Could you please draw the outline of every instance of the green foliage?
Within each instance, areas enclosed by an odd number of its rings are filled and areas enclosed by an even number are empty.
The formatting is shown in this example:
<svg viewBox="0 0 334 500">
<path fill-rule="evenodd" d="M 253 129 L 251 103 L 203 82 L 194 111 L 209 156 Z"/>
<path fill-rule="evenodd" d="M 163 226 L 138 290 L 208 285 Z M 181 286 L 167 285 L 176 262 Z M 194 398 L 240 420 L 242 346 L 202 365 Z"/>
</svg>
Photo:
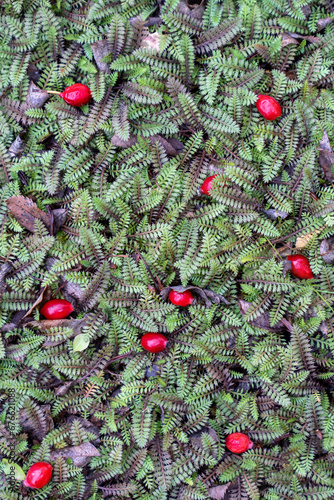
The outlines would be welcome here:
<svg viewBox="0 0 334 500">
<path fill-rule="evenodd" d="M 334 277 L 332 266 L 324 261 L 319 250 L 321 241 L 334 235 L 334 193 L 329 163 L 323 171 L 319 158 L 320 142 L 325 130 L 333 147 L 334 93 L 334 18 L 330 2 L 277 0 L 207 0 L 197 3 L 178 0 L 144 1 L 5 0 L 1 3 L 0 32 L 0 454 L 1 500 L 58 499 L 210 500 L 215 486 L 226 487 L 230 500 L 333 499 L 333 487 Z M 43 460 L 53 463 L 53 478 L 43 490 L 29 490 L 8 481 L 8 462 L 26 472 L 32 463 Z M 46 297 L 70 299 L 76 312 L 70 318 L 53 323 L 43 320 L 38 309 Z M 37 89 L 59 92 L 78 81 L 91 87 L 92 101 L 78 109 L 65 103 L 58 95 L 39 93 Z M 285 257 L 291 253 L 301 253 L 309 258 L 315 278 L 307 281 L 295 278 L 286 270 Z M 45 215 L 27 226 L 26 217 L 9 210 L 7 200 L 20 195 L 31 200 Z M 269 94 L 281 103 L 282 116 L 273 122 L 265 121 L 256 108 L 257 94 Z M 139 341 L 145 332 L 163 332 L 169 340 L 166 350 L 156 356 L 143 350 Z M 245 432 L 256 445 L 242 455 L 231 454 L 225 447 L 225 436 L 232 432 Z M 165 287 L 191 286 L 196 300 L 186 309 L 172 305 Z M 84 446 L 95 447 L 95 455 L 75 460 L 65 454 Z M 217 174 L 209 197 L 199 191 L 205 178 Z"/>
</svg>

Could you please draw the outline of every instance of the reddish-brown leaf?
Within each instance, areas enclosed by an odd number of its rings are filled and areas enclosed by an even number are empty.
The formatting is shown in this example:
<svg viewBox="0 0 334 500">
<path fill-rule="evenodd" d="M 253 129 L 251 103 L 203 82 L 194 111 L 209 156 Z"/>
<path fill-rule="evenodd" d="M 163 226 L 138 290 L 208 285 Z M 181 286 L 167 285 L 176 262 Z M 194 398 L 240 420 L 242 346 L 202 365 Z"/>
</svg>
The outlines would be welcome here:
<svg viewBox="0 0 334 500">
<path fill-rule="evenodd" d="M 38 219 L 42 221 L 50 232 L 50 216 L 38 208 L 36 204 L 30 198 L 26 198 L 21 195 L 13 196 L 6 201 L 8 208 L 11 213 L 20 224 L 31 232 L 35 232 L 35 220 Z"/>
</svg>

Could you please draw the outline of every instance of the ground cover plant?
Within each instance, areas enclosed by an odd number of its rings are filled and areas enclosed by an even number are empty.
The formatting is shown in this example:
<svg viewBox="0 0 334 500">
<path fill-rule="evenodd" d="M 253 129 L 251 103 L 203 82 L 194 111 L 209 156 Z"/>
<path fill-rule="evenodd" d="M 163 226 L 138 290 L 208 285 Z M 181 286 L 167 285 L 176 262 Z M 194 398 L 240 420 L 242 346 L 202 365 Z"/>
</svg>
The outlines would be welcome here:
<svg viewBox="0 0 334 500">
<path fill-rule="evenodd" d="M 189 0 L 2 0 L 0 23 L 0 329 L 0 495 L 2 500 L 41 499 L 227 500 L 334 499 L 334 320 L 334 192 L 333 188 L 334 74 L 334 7 L 331 0 Z M 280 105 L 265 113 L 268 94 Z M 74 101 L 67 88 L 81 83 Z"/>
</svg>

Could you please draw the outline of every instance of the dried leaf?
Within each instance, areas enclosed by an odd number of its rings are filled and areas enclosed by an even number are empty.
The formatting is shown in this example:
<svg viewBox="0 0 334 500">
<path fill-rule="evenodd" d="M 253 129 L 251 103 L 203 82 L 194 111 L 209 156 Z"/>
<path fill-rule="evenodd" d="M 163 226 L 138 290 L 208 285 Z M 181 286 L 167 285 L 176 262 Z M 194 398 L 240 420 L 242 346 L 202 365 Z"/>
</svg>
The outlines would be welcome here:
<svg viewBox="0 0 334 500">
<path fill-rule="evenodd" d="M 145 373 L 146 378 L 155 377 L 160 375 L 161 373 L 161 368 L 159 365 L 155 365 L 155 364 L 151 366 L 153 367 L 148 367 Z"/>
<path fill-rule="evenodd" d="M 20 136 L 17 136 L 13 143 L 11 145 L 8 151 L 8 155 L 12 158 L 19 156 L 24 150 L 26 145 L 24 141 L 22 140 Z"/>
<path fill-rule="evenodd" d="M 45 421 L 41 422 L 41 425 L 34 426 L 30 420 L 27 413 L 26 409 L 22 408 L 19 412 L 19 422 L 24 432 L 31 433 L 34 439 L 37 439 L 38 441 L 42 441 L 48 432 L 54 428 L 54 423 L 51 414 L 51 405 L 39 405 L 39 409 L 40 409 L 44 417 Z"/>
<path fill-rule="evenodd" d="M 106 39 L 102 40 L 100 40 L 92 44 L 91 45 L 95 61 L 99 69 L 104 72 L 108 74 L 111 72 L 109 65 L 107 62 L 102 61 L 102 59 L 111 53 L 111 49 L 110 42 Z"/>
<path fill-rule="evenodd" d="M 288 33 L 283 33 L 281 39 L 282 37 L 282 47 L 284 47 L 290 44 L 295 44 L 299 45 L 299 42 Z"/>
<path fill-rule="evenodd" d="M 277 220 L 279 216 L 280 217 L 284 219 L 288 216 L 288 214 L 282 211 L 277 210 L 273 209 L 267 209 L 269 210 L 264 210 L 263 212 L 266 216 L 272 220 Z"/>
<path fill-rule="evenodd" d="M 323 436 L 320 430 L 318 428 L 317 430 L 316 428 L 315 433 L 320 440 L 324 439 L 323 438 Z"/>
<path fill-rule="evenodd" d="M 88 442 L 75 446 L 71 446 L 67 447 L 51 452 L 50 457 L 51 461 L 55 460 L 59 456 L 60 456 L 66 459 L 71 458 L 75 467 L 83 467 L 88 464 L 91 458 L 95 456 L 101 456 L 99 451 L 94 445 Z"/>
<path fill-rule="evenodd" d="M 326 131 L 324 131 L 323 136 L 320 142 L 319 151 L 320 149 L 319 157 L 319 161 L 324 173 L 325 178 L 332 183 L 334 180 L 332 169 L 332 165 L 334 164 L 334 154 L 332 151 L 329 140 L 328 135 Z"/>
<path fill-rule="evenodd" d="M 27 73 L 29 80 L 31 80 L 36 83 L 39 79 L 40 77 L 40 73 L 36 65 L 30 62 L 28 65 L 27 69 Z"/>
<path fill-rule="evenodd" d="M 283 322 L 281 320 L 273 326 L 270 326 L 270 317 L 268 313 L 264 312 L 259 316 L 255 319 L 248 322 L 253 326 L 259 328 L 264 329 L 275 332 L 282 330 L 284 326 Z M 240 313 L 244 316 L 248 310 L 252 305 L 252 304 L 244 300 L 240 299 L 238 302 Z"/>
<path fill-rule="evenodd" d="M 131 136 L 131 134 L 129 138 L 126 142 L 122 139 L 116 134 L 114 134 L 114 135 L 111 139 L 112 144 L 115 146 L 124 148 L 128 148 L 132 146 L 137 143 L 137 137 L 135 136 Z"/>
<path fill-rule="evenodd" d="M 54 219 L 53 224 L 53 230 L 54 234 L 56 233 L 65 222 L 67 217 L 67 210 L 65 209 L 54 209 L 52 211 Z"/>
<path fill-rule="evenodd" d="M 149 140 L 152 145 L 156 142 L 159 142 L 164 148 L 167 154 L 171 156 L 176 156 L 184 151 L 184 147 L 183 143 L 178 140 L 173 138 L 167 139 L 157 134 L 150 137 L 149 136 Z M 116 134 L 115 133 L 111 140 L 112 144 L 117 147 L 128 148 L 136 144 L 138 140 L 136 136 L 130 135 L 129 139 L 125 141 Z"/>
<path fill-rule="evenodd" d="M 297 238 L 295 247 L 299 250 L 304 248 L 311 242 L 313 238 L 315 238 L 317 234 L 321 233 L 321 232 L 320 228 L 319 230 L 315 230 L 305 235 L 301 236 L 300 236 Z"/>
<path fill-rule="evenodd" d="M 180 1 L 177 6 L 177 11 L 182 14 L 186 15 L 192 18 L 196 19 L 200 21 L 202 20 L 204 11 L 205 11 L 205 6 L 199 1 L 197 5 L 189 5 L 187 1 Z"/>
<path fill-rule="evenodd" d="M 13 269 L 10 263 L 4 263 L 0 268 L 0 299 L 6 288 L 6 283 L 5 279 L 8 273 Z"/>
<path fill-rule="evenodd" d="M 316 44 L 321 42 L 321 37 L 309 36 L 303 36 L 295 33 L 289 32 L 289 36 L 290 36 L 293 38 L 300 39 L 304 39 L 308 41 L 313 44 Z"/>
<path fill-rule="evenodd" d="M 219 439 L 217 434 L 215 430 L 211 427 L 203 427 L 200 431 L 195 433 L 191 435 L 190 439 L 191 443 L 198 447 L 203 448 L 202 435 L 204 433 L 209 434 L 215 443 L 219 443 Z"/>
<path fill-rule="evenodd" d="M 55 387 L 55 392 L 56 396 L 61 396 L 65 395 L 72 386 L 73 384 L 74 386 L 75 381 L 69 381 L 67 382 L 66 382 L 62 385 L 56 388 Z"/>
<path fill-rule="evenodd" d="M 24 319 L 32 314 L 33 310 L 40 304 L 49 300 L 50 300 L 52 292 L 50 286 L 48 286 L 48 285 L 44 287 L 39 296 L 35 302 L 25 315 L 23 318 Z"/>
<path fill-rule="evenodd" d="M 182 154 L 184 151 L 184 145 L 182 142 L 175 138 L 167 138 L 169 139 L 165 139 L 172 147 L 176 152 L 177 156 L 179 154 Z"/>
<path fill-rule="evenodd" d="M 182 152 L 184 148 L 183 144 L 175 139 L 175 141 L 173 144 L 173 140 L 169 139 L 169 140 L 159 135 L 154 135 L 149 138 L 151 144 L 154 144 L 155 142 L 159 142 L 163 147 L 168 155 L 172 156 L 176 156 Z"/>
<path fill-rule="evenodd" d="M 311 12 L 311 8 L 310 5 L 306 4 L 308 5 L 304 5 L 301 9 L 306 19 L 307 18 L 308 18 L 312 11 Z"/>
<path fill-rule="evenodd" d="M 38 108 L 42 107 L 49 98 L 50 94 L 36 86 L 34 82 L 32 81 L 31 80 L 28 90 L 28 92 L 25 104 L 25 108 L 28 109 L 34 108 Z"/>
<path fill-rule="evenodd" d="M 146 36 L 143 39 L 141 43 L 141 47 L 150 49 L 151 50 L 157 53 L 159 53 L 160 49 L 160 43 L 162 36 L 157 32 L 153 33 L 150 33 Z"/>
<path fill-rule="evenodd" d="M 213 487 L 209 489 L 209 494 L 210 498 L 217 500 L 223 500 L 230 485 L 230 483 L 225 484 L 227 485 L 221 485 Z"/>
<path fill-rule="evenodd" d="M 8 209 L 20 224 L 31 232 L 35 232 L 35 219 L 38 219 L 42 221 L 50 232 L 50 216 L 38 208 L 36 204 L 30 198 L 26 198 L 21 195 L 10 197 L 6 202 Z"/>
<path fill-rule="evenodd" d="M 78 303 L 83 302 L 84 296 L 84 291 L 79 284 L 71 282 L 66 280 L 66 275 L 60 275 L 60 284 L 62 287 L 62 291 L 65 299 L 72 303 L 75 309 Z M 55 258 L 48 258 L 46 261 L 46 269 L 49 271 L 59 260 Z"/>
<path fill-rule="evenodd" d="M 79 319 L 67 319 L 51 320 L 29 321 L 24 325 L 26 326 L 37 327 L 41 332 L 49 330 L 52 328 L 62 327 L 64 328 L 68 328 L 73 330 L 73 334 L 65 339 L 57 341 L 46 340 L 42 346 L 43 347 L 48 347 L 58 345 L 65 341 L 66 339 L 75 337 L 81 333 L 81 329 L 86 325 L 87 319 L 87 314 L 83 318 Z"/>
<path fill-rule="evenodd" d="M 321 19 L 320 18 L 317 22 L 317 27 L 318 31 L 320 31 L 329 25 L 333 20 L 333 18 L 329 17 Z"/>
<path fill-rule="evenodd" d="M 326 263 L 331 265 L 334 264 L 334 237 L 330 237 L 332 238 L 324 239 L 321 243 L 319 249 L 320 254 Z"/>
</svg>

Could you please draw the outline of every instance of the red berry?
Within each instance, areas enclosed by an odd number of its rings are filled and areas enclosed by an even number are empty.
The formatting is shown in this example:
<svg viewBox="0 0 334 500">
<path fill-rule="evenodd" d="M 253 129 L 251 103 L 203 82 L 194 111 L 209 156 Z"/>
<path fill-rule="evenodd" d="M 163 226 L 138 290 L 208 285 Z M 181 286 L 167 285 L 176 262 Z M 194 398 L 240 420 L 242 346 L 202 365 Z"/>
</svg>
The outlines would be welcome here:
<svg viewBox="0 0 334 500">
<path fill-rule="evenodd" d="M 191 304 L 194 298 L 190 290 L 186 290 L 185 292 L 177 292 L 173 290 L 169 293 L 169 300 L 175 305 L 181 306 L 183 307 L 187 306 Z"/>
<path fill-rule="evenodd" d="M 67 103 L 73 106 L 78 107 L 83 106 L 81 105 L 87 104 L 92 97 L 90 89 L 84 84 L 77 83 L 66 88 L 63 92 L 59 94 L 64 100 Z"/>
<path fill-rule="evenodd" d="M 263 95 L 259 94 L 256 106 L 261 115 L 267 120 L 272 121 L 281 116 L 281 107 L 279 103 L 272 97 L 267 95 Z"/>
<path fill-rule="evenodd" d="M 309 260 L 304 256 L 300 254 L 295 254 L 297 255 L 291 255 L 287 257 L 287 261 L 291 261 L 292 265 L 292 274 L 297 277 L 303 279 L 311 279 L 313 278 L 313 274 L 311 269 L 310 266 Z"/>
<path fill-rule="evenodd" d="M 213 179 L 219 175 L 218 173 L 207 178 L 203 183 L 200 189 L 201 193 L 209 196 L 212 188 L 212 183 Z"/>
<path fill-rule="evenodd" d="M 62 319 L 67 317 L 74 309 L 71 303 L 65 300 L 61 299 L 56 299 L 46 302 L 39 312 L 43 315 L 48 319 Z"/>
<path fill-rule="evenodd" d="M 253 443 L 248 436 L 242 433 L 233 433 L 227 436 L 225 440 L 226 447 L 233 453 L 242 453 L 252 448 L 253 447 Z"/>
<path fill-rule="evenodd" d="M 50 463 L 44 462 L 37 462 L 30 467 L 27 473 L 26 479 L 24 481 L 24 485 L 31 488 L 39 489 L 44 487 L 50 480 L 52 475 L 53 468 Z"/>
<path fill-rule="evenodd" d="M 163 335 L 159 333 L 147 333 L 142 337 L 141 342 L 141 344 L 144 349 L 148 351 L 153 353 L 157 353 L 161 352 L 166 348 L 167 342 L 167 338 Z"/>
</svg>

